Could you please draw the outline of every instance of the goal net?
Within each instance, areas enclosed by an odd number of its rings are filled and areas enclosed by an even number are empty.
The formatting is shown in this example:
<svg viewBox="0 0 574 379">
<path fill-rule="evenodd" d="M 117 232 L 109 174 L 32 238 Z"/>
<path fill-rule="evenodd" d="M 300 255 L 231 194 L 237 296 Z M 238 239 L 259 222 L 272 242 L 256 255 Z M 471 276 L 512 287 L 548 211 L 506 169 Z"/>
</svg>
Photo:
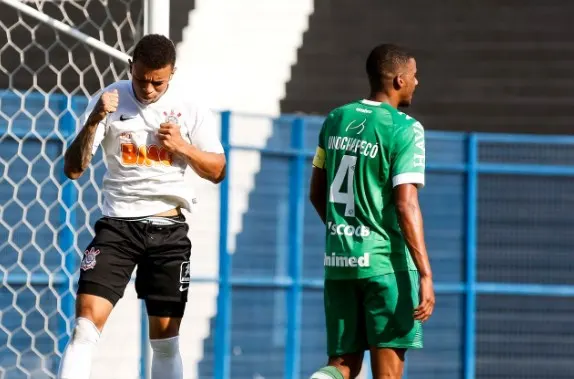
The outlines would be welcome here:
<svg viewBox="0 0 574 379">
<path fill-rule="evenodd" d="M 114 80 L 127 78 L 127 65 L 5 4 L 0 2 L 0 129 L 0 319 L 0 378 L 53 378 L 73 323 L 75 286 L 82 247 L 86 247 L 93 235 L 92 225 L 100 215 L 101 196 L 99 189 L 104 166 L 100 151 L 95 157 L 89 170 L 77 181 L 66 180 L 63 173 L 63 151 L 76 133 L 77 123 L 91 95 Z M 28 0 L 23 3 L 121 51 L 129 54 L 143 31 L 143 0 Z"/>
</svg>

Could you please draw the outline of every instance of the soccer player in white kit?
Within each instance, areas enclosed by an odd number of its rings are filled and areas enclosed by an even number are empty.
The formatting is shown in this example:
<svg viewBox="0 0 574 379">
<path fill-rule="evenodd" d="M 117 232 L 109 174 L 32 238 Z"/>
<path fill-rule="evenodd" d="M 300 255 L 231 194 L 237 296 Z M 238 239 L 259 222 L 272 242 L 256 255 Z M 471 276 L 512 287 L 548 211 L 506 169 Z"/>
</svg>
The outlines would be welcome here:
<svg viewBox="0 0 574 379">
<path fill-rule="evenodd" d="M 73 333 L 60 364 L 58 379 L 89 379 L 93 354 L 103 328 L 114 306 L 122 296 L 137 264 L 136 290 L 139 298 L 144 298 L 149 318 L 149 334 L 153 352 L 152 379 L 183 379 L 183 374 L 178 339 L 180 322 L 183 316 L 188 295 L 191 243 L 188 237 L 188 226 L 180 209 L 191 210 L 194 199 L 193 189 L 184 180 L 184 172 L 189 165 L 200 177 L 217 184 L 225 178 L 226 160 L 216 130 L 215 120 L 209 110 L 198 107 L 176 92 L 170 85 L 175 69 L 176 53 L 174 44 L 164 36 L 152 34 L 144 37 L 137 43 L 130 63 L 131 79 L 119 81 L 107 87 L 89 103 L 82 121 L 83 127 L 65 154 L 65 173 L 72 180 L 79 178 L 88 166 L 97 148 L 101 144 L 107 163 L 107 170 L 103 182 L 103 217 L 96 222 L 94 238 L 86 249 L 81 263 L 76 304 L 76 320 Z"/>
</svg>

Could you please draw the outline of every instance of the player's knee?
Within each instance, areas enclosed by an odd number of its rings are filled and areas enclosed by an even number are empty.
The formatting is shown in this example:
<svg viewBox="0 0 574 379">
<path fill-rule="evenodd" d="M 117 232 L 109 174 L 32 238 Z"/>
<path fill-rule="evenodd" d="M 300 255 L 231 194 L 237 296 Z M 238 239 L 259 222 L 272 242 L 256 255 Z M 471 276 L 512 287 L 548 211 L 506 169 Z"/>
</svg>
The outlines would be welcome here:
<svg viewBox="0 0 574 379">
<path fill-rule="evenodd" d="M 173 357 L 179 354 L 179 336 L 167 338 L 161 339 L 150 339 L 150 342 L 154 355 L 162 357 Z"/>
<path fill-rule="evenodd" d="M 90 320 L 101 332 L 114 306 L 109 300 L 101 296 L 83 293 L 79 293 L 76 302 L 76 318 L 84 318 Z"/>
<path fill-rule="evenodd" d="M 185 303 L 147 300 L 146 301 L 147 312 L 149 316 L 149 331 L 150 339 L 163 339 L 177 336 L 179 334 L 179 330 L 185 307 Z"/>
<path fill-rule="evenodd" d="M 76 321 L 71 340 L 71 344 L 86 344 L 95 345 L 99 340 L 100 336 L 100 332 L 96 325 L 91 321 L 87 318 L 79 317 Z"/>
</svg>

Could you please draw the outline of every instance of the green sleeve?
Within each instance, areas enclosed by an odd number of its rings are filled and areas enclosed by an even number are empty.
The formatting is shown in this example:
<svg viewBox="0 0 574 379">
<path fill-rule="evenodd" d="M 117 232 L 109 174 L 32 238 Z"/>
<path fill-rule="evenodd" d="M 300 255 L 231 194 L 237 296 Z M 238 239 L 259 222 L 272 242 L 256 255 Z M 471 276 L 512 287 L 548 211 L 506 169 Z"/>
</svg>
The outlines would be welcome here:
<svg viewBox="0 0 574 379">
<path fill-rule="evenodd" d="M 403 184 L 416 184 L 419 188 L 425 186 L 425 145 L 424 128 L 419 122 L 415 122 L 409 125 L 398 126 L 393 141 L 392 167 L 391 172 L 393 187 Z"/>
</svg>

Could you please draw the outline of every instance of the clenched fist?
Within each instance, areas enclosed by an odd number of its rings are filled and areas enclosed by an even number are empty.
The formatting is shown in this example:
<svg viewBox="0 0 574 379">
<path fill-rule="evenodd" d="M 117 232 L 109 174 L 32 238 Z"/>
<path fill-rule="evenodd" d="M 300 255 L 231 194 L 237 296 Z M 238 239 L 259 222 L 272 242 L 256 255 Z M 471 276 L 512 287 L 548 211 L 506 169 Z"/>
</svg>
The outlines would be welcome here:
<svg viewBox="0 0 574 379">
<path fill-rule="evenodd" d="M 157 133 L 157 137 L 164 148 L 171 153 L 177 153 L 181 151 L 183 147 L 186 143 L 182 138 L 180 130 L 180 126 L 172 123 L 167 122 L 161 124 L 159 129 Z"/>
<path fill-rule="evenodd" d="M 119 102 L 119 97 L 117 89 L 107 92 L 103 93 L 93 110 L 92 115 L 98 119 L 103 120 L 107 115 L 107 114 L 115 112 L 117 110 Z"/>
</svg>

